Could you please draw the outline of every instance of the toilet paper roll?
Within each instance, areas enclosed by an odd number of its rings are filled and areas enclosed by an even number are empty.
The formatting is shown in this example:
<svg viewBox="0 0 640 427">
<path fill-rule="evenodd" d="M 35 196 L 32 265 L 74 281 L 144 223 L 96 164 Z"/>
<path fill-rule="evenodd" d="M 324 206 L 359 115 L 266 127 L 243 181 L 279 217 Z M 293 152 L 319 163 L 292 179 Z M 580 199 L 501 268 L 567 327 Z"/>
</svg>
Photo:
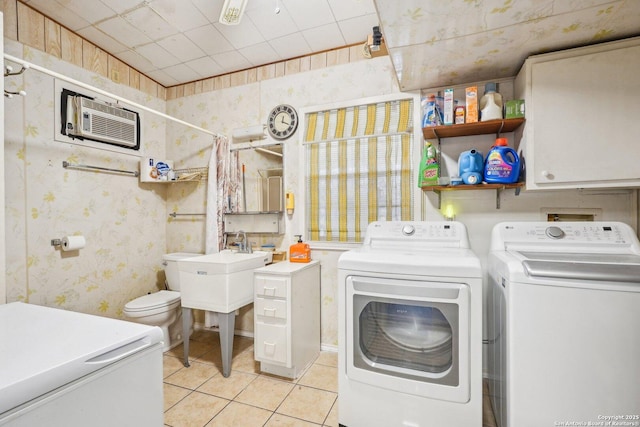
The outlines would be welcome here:
<svg viewBox="0 0 640 427">
<path fill-rule="evenodd" d="M 65 236 L 62 240 L 62 251 L 70 251 L 77 250 L 81 249 L 85 247 L 86 241 L 84 236 Z"/>
</svg>

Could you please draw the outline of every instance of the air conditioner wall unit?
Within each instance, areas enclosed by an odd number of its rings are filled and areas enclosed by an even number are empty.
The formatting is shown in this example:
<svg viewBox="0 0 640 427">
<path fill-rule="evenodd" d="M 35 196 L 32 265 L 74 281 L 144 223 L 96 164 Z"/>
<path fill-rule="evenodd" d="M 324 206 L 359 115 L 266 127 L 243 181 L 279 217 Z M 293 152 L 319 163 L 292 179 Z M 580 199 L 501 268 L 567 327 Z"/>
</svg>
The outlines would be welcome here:
<svg viewBox="0 0 640 427">
<path fill-rule="evenodd" d="M 63 97 L 66 97 L 66 109 L 62 108 L 66 116 L 62 123 L 66 123 L 63 133 L 69 136 L 97 141 L 137 150 L 140 146 L 140 121 L 138 113 L 113 104 L 91 98 L 69 91 L 65 94 L 63 90 Z"/>
</svg>

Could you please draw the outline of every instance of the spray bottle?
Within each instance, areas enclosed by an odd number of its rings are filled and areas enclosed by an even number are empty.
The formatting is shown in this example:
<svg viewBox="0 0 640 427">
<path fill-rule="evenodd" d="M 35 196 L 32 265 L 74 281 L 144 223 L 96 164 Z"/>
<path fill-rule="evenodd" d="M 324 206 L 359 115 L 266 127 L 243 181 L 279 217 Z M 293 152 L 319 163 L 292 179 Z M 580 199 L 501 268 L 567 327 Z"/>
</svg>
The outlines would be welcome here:
<svg viewBox="0 0 640 427">
<path fill-rule="evenodd" d="M 426 141 L 420 166 L 418 181 L 418 187 L 437 185 L 439 176 L 439 166 L 435 147 L 430 142 Z"/>
</svg>

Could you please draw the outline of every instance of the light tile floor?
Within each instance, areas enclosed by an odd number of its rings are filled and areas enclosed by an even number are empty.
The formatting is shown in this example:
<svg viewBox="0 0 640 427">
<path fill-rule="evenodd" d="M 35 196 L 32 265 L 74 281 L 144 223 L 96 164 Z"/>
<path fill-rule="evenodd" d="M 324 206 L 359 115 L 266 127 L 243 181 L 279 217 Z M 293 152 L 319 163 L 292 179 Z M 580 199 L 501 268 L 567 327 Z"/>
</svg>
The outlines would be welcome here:
<svg viewBox="0 0 640 427">
<path fill-rule="evenodd" d="M 337 353 L 323 351 L 315 361 L 296 381 L 259 372 L 259 363 L 254 360 L 253 339 L 235 336 L 231 376 L 223 378 L 218 332 L 198 330 L 192 335 L 190 343 L 190 368 L 184 368 L 182 345 L 164 353 L 164 426 L 177 427 L 306 427 L 318 426 L 338 427 L 337 402 Z M 486 395 L 483 427 L 495 427 L 495 422 Z"/>
</svg>

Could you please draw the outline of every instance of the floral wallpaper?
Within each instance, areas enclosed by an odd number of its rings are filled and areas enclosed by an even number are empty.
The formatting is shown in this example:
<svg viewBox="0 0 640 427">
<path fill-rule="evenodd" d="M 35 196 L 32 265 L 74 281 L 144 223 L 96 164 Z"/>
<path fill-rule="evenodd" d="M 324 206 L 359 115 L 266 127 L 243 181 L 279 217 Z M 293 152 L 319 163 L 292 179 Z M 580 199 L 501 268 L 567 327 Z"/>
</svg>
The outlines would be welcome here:
<svg viewBox="0 0 640 427">
<path fill-rule="evenodd" d="M 526 58 L 531 55 L 638 35 L 640 18 L 640 2 L 633 0 L 460 0 L 426 2 L 422 0 L 374 0 L 379 14 L 381 28 L 402 89 L 407 90 L 515 76 Z"/>
<path fill-rule="evenodd" d="M 139 183 L 137 178 L 127 175 L 66 169 L 61 166 L 63 161 L 134 171 L 138 169 L 139 156 L 55 141 L 54 78 L 30 69 L 21 76 L 7 79 L 7 87 L 19 87 L 27 92 L 27 97 L 5 98 L 5 176 L 6 184 L 7 302 L 20 301 L 111 317 L 122 317 L 122 309 L 129 300 L 159 288 L 163 283 L 161 259 L 166 250 L 165 212 L 167 186 Z M 164 101 L 112 83 L 91 73 L 16 42 L 5 39 L 5 52 L 158 110 L 164 110 Z M 143 112 L 143 152 L 159 156 L 165 155 L 165 120 Z M 86 247 L 78 251 L 64 252 L 51 245 L 51 241 L 67 235 L 83 235 L 86 239 Z"/>
</svg>

